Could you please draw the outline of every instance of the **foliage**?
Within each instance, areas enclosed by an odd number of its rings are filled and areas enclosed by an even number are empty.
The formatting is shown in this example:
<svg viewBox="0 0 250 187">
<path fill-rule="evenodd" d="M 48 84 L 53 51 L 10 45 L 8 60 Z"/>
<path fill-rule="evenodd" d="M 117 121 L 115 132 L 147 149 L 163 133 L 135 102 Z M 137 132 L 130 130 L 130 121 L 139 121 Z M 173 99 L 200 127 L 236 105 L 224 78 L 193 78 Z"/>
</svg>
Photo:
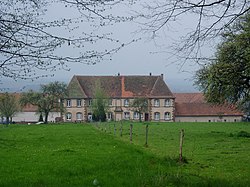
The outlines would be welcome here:
<svg viewBox="0 0 250 187">
<path fill-rule="evenodd" d="M 132 109 L 132 111 L 140 113 L 139 114 L 139 120 L 141 123 L 141 116 L 143 112 L 147 112 L 148 110 L 148 100 L 147 98 L 139 97 L 137 98 L 135 98 L 132 102 L 130 106 Z"/>
<path fill-rule="evenodd" d="M 249 133 L 245 131 L 241 131 L 236 135 L 239 137 L 243 137 L 250 138 L 250 133 Z"/>
<path fill-rule="evenodd" d="M 92 108 L 93 112 L 93 120 L 96 121 L 106 121 L 106 114 L 109 108 L 107 96 L 103 89 L 101 87 L 99 83 L 96 83 L 95 88 L 95 94 L 93 100 Z"/>
<path fill-rule="evenodd" d="M 118 22 L 127 20 L 128 18 L 116 16 L 109 13 L 110 9 L 115 8 L 117 3 L 121 0 L 103 1 L 81 0 L 71 0 L 73 1 L 61 0 L 52 1 L 46 0 L 1 0 L 0 3 L 1 10 L 0 15 L 0 44 L 0 55 L 1 59 L 0 66 L 0 77 L 7 77 L 15 79 L 34 79 L 43 76 L 47 76 L 48 72 L 52 72 L 58 69 L 69 69 L 69 64 L 74 62 L 89 64 L 94 64 L 106 58 L 110 59 L 113 54 L 126 45 L 117 39 L 113 38 L 111 33 L 100 29 Z M 106 49 L 96 50 L 88 50 L 104 44 Z M 57 16 L 52 15 L 56 9 Z M 73 53 L 68 53 L 70 51 Z"/>
<path fill-rule="evenodd" d="M 67 94 L 67 86 L 65 83 L 61 83 L 57 81 L 56 82 L 52 82 L 46 85 L 41 85 L 41 92 L 35 92 L 31 90 L 27 92 L 22 94 L 22 96 L 20 100 L 21 105 L 24 106 L 28 104 L 31 104 L 38 107 L 38 111 L 40 114 L 44 114 L 45 118 L 45 123 L 48 123 L 48 116 L 50 112 L 54 111 L 58 111 L 62 113 L 64 110 L 63 103 L 62 105 L 61 99 L 63 99 Z"/>
<path fill-rule="evenodd" d="M 10 122 L 10 120 L 19 109 L 19 106 L 15 96 L 16 95 L 10 94 L 6 92 L 6 93 L 1 94 L 0 97 L 0 115 L 1 117 L 5 117 L 6 119 L 6 124 L 8 125 Z"/>
<path fill-rule="evenodd" d="M 249 123 L 161 123 L 157 125 L 156 123 L 149 123 L 149 143 L 147 148 L 144 147 L 145 139 L 145 126 L 138 123 L 133 125 L 133 143 L 131 144 L 129 140 L 129 123 L 124 122 L 124 136 L 112 136 L 96 129 L 91 125 L 66 124 L 60 125 L 61 124 L 47 126 L 41 125 L 13 125 L 8 128 L 0 128 L 1 137 L 0 142 L 1 149 L 0 154 L 0 186 L 92 186 L 96 178 L 100 186 L 175 186 L 225 186 L 229 187 L 242 186 L 248 186 L 250 181 L 249 156 L 249 140 L 246 138 L 228 137 L 230 133 L 239 132 L 242 128 L 250 133 L 250 128 Z M 186 132 L 184 140 L 183 153 L 189 164 L 178 164 L 175 159 L 178 155 L 179 137 L 179 130 L 184 128 Z M 109 125 L 113 127 L 114 123 L 101 123 L 101 125 Z M 120 123 L 116 123 L 117 128 Z"/>
<path fill-rule="evenodd" d="M 205 94 L 206 99 L 210 102 L 220 104 L 225 102 L 242 105 L 247 105 L 250 100 L 250 11 L 249 14 L 239 19 L 236 24 L 231 27 L 222 35 L 223 39 L 222 43 L 218 47 L 216 55 L 216 59 L 210 64 L 204 67 L 198 71 L 196 75 L 197 79 L 196 83 L 199 87 Z"/>
</svg>

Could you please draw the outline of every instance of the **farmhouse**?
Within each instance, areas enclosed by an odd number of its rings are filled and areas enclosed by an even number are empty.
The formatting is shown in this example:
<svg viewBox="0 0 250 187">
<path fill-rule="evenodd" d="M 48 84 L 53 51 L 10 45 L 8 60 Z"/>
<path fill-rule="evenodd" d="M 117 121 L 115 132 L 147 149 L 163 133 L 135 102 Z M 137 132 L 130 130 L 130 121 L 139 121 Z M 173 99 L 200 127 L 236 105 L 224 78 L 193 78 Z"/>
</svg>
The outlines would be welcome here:
<svg viewBox="0 0 250 187">
<path fill-rule="evenodd" d="M 73 76 L 68 85 L 68 96 L 62 100 L 65 107 L 66 111 L 63 115 L 58 112 L 51 112 L 48 120 L 53 122 L 57 119 L 62 119 L 67 122 L 67 121 L 74 122 L 91 121 L 93 112 L 92 104 L 94 99 L 95 92 L 97 87 L 101 88 L 105 93 L 108 98 L 109 109 L 106 115 L 108 120 L 120 121 L 121 120 L 130 120 L 135 121 L 139 120 L 139 113 L 133 110 L 131 104 L 135 98 L 145 98 L 148 102 L 148 110 L 142 113 L 141 118 L 144 121 L 175 122 L 235 122 L 242 121 L 243 113 L 234 107 L 218 105 L 213 105 L 206 102 L 202 93 L 172 93 L 171 91 L 164 81 L 163 74 L 155 76 L 151 75 L 145 76 L 122 76 L 118 74 L 118 76 Z M 36 106 L 27 105 L 11 119 L 16 122 L 37 122 L 39 118 Z M 19 99 L 21 94 L 16 93 L 12 93 Z"/>
<path fill-rule="evenodd" d="M 235 108 L 235 107 L 223 105 L 213 105 L 206 102 L 203 94 L 201 93 L 176 93 L 174 94 L 175 98 L 175 121 L 178 122 L 235 122 L 242 121 L 243 113 Z"/>
<path fill-rule="evenodd" d="M 108 97 L 109 101 L 109 111 L 107 115 L 108 120 L 120 121 L 121 120 L 139 120 L 139 114 L 131 109 L 129 105 L 136 98 L 146 98 L 148 101 L 148 110 L 142 114 L 141 118 L 145 121 L 174 121 L 174 96 L 166 84 L 163 79 L 163 74 L 158 76 L 120 76 L 118 73 L 118 76 L 74 76 L 68 85 L 69 95 L 64 101 L 67 111 L 65 117 L 65 121 L 87 121 L 92 119 L 92 103 L 97 86 L 102 88 Z"/>
</svg>

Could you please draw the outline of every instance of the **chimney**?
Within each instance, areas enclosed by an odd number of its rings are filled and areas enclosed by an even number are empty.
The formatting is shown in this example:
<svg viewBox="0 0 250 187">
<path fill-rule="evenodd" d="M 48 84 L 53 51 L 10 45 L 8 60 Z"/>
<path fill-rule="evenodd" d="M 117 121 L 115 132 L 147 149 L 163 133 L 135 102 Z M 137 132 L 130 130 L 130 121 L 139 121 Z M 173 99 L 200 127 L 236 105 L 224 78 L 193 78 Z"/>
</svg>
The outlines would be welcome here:
<svg viewBox="0 0 250 187">
<path fill-rule="evenodd" d="M 150 71 L 149 75 L 151 76 L 152 74 Z"/>
<path fill-rule="evenodd" d="M 163 76 L 165 75 L 161 74 L 161 78 L 163 79 L 164 77 Z"/>
</svg>

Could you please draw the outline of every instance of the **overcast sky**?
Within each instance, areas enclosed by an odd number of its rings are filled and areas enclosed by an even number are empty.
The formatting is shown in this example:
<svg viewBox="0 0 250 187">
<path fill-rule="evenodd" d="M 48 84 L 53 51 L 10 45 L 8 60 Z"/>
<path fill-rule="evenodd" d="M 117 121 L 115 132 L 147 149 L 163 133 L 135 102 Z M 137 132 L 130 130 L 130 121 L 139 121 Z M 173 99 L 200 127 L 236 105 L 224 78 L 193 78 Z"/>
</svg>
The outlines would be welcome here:
<svg viewBox="0 0 250 187">
<path fill-rule="evenodd" d="M 119 73 L 122 75 L 150 75 L 148 74 L 157 75 L 164 74 L 164 79 L 172 91 L 173 92 L 195 92 L 199 91 L 193 85 L 193 79 L 194 73 L 199 67 L 196 63 L 185 64 L 181 67 L 182 62 L 176 62 L 175 57 L 170 58 L 170 55 L 164 52 L 184 31 L 188 29 L 188 25 L 193 24 L 192 18 L 187 18 L 189 19 L 178 22 L 178 27 L 166 31 L 155 40 L 149 40 L 149 35 L 144 35 L 141 33 L 133 34 L 138 29 L 138 25 L 134 23 L 122 23 L 111 28 L 114 37 L 118 38 L 125 43 L 137 38 L 141 38 L 140 40 L 125 47 L 119 51 L 113 56 L 111 60 L 105 60 L 95 65 L 75 64 L 69 64 L 70 71 L 60 70 L 56 71 L 53 77 L 44 78 L 37 81 L 26 81 L 18 80 L 17 82 L 10 80 L 3 80 L 0 89 L 9 88 L 9 91 L 14 91 L 18 92 L 23 90 L 24 86 L 26 89 L 33 88 L 37 88 L 40 84 L 44 84 L 56 80 L 68 83 L 73 75 L 108 75 L 113 76 Z M 54 10 L 47 15 L 50 17 L 58 16 L 64 11 L 59 8 L 53 9 Z M 82 25 L 82 29 L 87 28 Z"/>
</svg>

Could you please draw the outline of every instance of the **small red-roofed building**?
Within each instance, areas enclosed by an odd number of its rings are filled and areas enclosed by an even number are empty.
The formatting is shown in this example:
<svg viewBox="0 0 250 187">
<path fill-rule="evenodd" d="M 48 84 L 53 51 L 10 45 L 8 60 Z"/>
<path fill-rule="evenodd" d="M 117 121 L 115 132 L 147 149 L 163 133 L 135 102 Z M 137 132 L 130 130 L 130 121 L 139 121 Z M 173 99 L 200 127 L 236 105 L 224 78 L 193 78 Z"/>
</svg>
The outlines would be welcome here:
<svg viewBox="0 0 250 187">
<path fill-rule="evenodd" d="M 23 123 L 34 123 L 38 122 L 40 115 L 40 113 L 38 113 L 38 109 L 37 106 L 31 105 L 32 104 L 27 104 L 27 105 L 23 107 L 19 106 L 19 111 L 17 111 L 14 115 L 11 120 L 12 122 Z M 61 116 L 60 112 L 53 111 L 49 113 L 48 120 L 50 122 L 55 122 L 56 118 L 60 117 Z M 14 95 L 17 101 L 18 104 L 21 96 L 21 93 L 12 93 L 10 94 Z M 2 119 L 0 119 L 0 123 L 2 123 L 6 120 L 4 118 Z"/>
<path fill-rule="evenodd" d="M 242 121 L 243 116 L 243 112 L 238 110 L 237 108 L 230 105 L 217 105 L 211 104 L 206 102 L 203 94 L 201 93 L 174 93 L 175 99 L 175 121 L 178 122 L 235 122 Z"/>
</svg>

